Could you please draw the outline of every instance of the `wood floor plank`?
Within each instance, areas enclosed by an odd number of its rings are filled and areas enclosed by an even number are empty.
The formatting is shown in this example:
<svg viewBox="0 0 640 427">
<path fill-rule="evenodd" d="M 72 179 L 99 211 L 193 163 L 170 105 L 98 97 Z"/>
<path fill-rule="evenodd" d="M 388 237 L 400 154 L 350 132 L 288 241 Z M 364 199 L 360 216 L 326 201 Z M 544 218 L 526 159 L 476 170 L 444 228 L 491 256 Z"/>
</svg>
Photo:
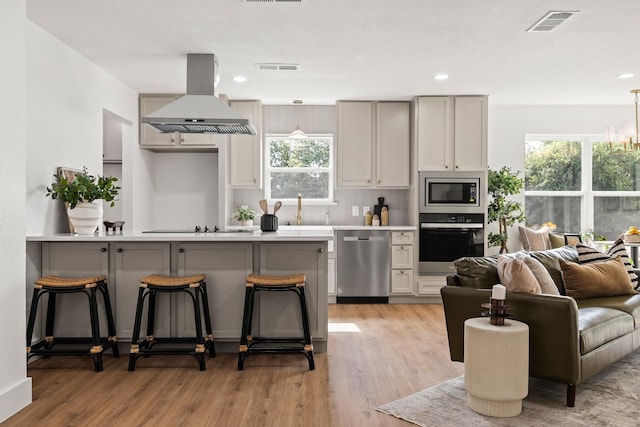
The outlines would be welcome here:
<svg viewBox="0 0 640 427">
<path fill-rule="evenodd" d="M 360 332 L 329 332 L 328 352 L 315 355 L 316 370 L 309 371 L 306 359 L 300 355 L 253 355 L 246 360 L 244 371 L 236 371 L 237 354 L 221 353 L 215 358 L 207 360 L 207 371 L 199 372 L 195 358 L 160 356 L 140 359 L 135 372 L 127 372 L 128 357 L 125 351 L 118 360 L 106 355 L 103 372 L 93 372 L 91 359 L 84 357 L 55 357 L 31 363 L 27 369 L 33 383 L 33 403 L 3 423 L 3 427 L 48 425 L 53 426 L 190 426 L 250 427 L 259 426 L 378 427 L 406 427 L 407 423 L 373 410 L 376 406 L 405 396 L 462 374 L 464 366 L 450 361 L 442 306 L 437 304 L 329 305 L 329 322 L 355 324 Z"/>
</svg>

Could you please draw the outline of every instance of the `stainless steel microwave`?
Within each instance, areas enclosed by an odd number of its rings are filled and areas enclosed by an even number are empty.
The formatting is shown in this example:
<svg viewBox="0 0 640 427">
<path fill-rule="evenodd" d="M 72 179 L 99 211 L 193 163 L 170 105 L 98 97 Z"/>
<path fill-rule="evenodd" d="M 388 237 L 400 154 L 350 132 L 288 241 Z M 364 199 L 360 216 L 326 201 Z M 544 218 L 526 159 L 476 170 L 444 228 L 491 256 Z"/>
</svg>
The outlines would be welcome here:
<svg viewBox="0 0 640 427">
<path fill-rule="evenodd" d="M 467 213 L 484 212 L 483 202 L 484 198 L 483 193 L 486 190 L 483 188 L 485 180 L 482 179 L 483 174 L 468 174 L 459 172 L 447 173 L 419 172 L 420 209 L 420 213 L 435 213 L 439 212 L 448 213 L 452 212 Z"/>
</svg>

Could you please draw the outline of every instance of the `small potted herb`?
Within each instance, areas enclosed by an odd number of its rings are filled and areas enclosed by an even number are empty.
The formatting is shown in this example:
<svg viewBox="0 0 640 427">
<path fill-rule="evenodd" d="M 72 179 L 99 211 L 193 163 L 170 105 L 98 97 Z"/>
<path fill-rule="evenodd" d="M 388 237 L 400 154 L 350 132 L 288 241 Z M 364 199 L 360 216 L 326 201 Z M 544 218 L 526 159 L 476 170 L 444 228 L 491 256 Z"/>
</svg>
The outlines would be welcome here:
<svg viewBox="0 0 640 427">
<path fill-rule="evenodd" d="M 246 206 L 242 206 L 237 209 L 234 215 L 234 219 L 238 221 L 245 226 L 249 226 L 253 225 L 253 220 L 255 217 L 255 211 L 254 211 Z"/>
</svg>

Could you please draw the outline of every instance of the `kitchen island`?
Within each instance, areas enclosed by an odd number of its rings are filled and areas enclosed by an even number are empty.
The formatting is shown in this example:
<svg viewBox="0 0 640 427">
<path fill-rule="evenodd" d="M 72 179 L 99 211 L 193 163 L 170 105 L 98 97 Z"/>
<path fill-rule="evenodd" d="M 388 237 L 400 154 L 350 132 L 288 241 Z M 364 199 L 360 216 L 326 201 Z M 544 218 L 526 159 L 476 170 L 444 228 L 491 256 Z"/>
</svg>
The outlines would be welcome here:
<svg viewBox="0 0 640 427">
<path fill-rule="evenodd" d="M 30 298 L 32 284 L 39 275 L 91 276 L 98 274 L 107 276 L 115 316 L 118 339 L 122 344 L 130 341 L 133 327 L 139 279 L 150 274 L 177 275 L 205 274 L 217 351 L 236 353 L 241 331 L 246 276 L 252 273 L 270 275 L 306 274 L 307 280 L 307 298 L 315 352 L 326 351 L 328 331 L 327 306 L 327 246 L 333 239 L 333 231 L 324 229 L 284 229 L 276 232 L 253 231 L 221 233 L 183 233 L 113 232 L 87 236 L 64 234 L 27 236 L 27 294 Z M 261 295 L 254 317 L 254 335 L 300 336 L 301 324 L 297 299 L 293 293 Z M 184 295 L 172 295 L 158 300 L 156 330 L 158 336 L 192 336 L 194 332 L 192 304 Z M 71 294 L 59 299 L 55 333 L 59 336 L 80 336 L 89 334 L 87 306 L 83 295 Z M 38 339 L 41 332 L 37 327 L 33 338 Z M 105 313 L 100 313 L 102 322 Z"/>
</svg>

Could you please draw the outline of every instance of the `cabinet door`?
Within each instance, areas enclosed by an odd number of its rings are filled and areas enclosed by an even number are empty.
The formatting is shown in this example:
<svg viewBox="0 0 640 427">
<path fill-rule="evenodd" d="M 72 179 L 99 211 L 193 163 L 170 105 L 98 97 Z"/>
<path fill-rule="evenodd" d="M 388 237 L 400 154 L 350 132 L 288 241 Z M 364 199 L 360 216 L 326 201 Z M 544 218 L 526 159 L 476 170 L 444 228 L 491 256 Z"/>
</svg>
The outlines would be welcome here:
<svg viewBox="0 0 640 427">
<path fill-rule="evenodd" d="M 413 294 L 413 271 L 409 269 L 404 270 L 392 270 L 391 275 L 391 294 Z"/>
<path fill-rule="evenodd" d="M 446 285 L 446 276 L 421 276 L 418 282 L 418 295 L 427 296 L 440 296 L 440 289 Z"/>
<path fill-rule="evenodd" d="M 417 101 L 417 137 L 418 171 L 445 171 L 452 170 L 451 163 L 453 138 L 452 119 L 452 101 L 450 97 L 420 97 Z"/>
<path fill-rule="evenodd" d="M 258 128 L 256 135 L 231 135 L 229 139 L 230 179 L 230 186 L 233 188 L 262 188 L 262 155 L 261 120 L 260 101 L 231 101 L 230 106 L 243 116 L 247 118 Z"/>
<path fill-rule="evenodd" d="M 392 245 L 413 245 L 413 243 L 414 233 L 409 231 L 401 231 L 399 232 L 392 232 Z"/>
<path fill-rule="evenodd" d="M 376 187 L 409 187 L 410 158 L 410 104 L 406 102 L 378 102 L 376 106 L 376 183 Z"/>
<path fill-rule="evenodd" d="M 168 243 L 117 243 L 112 246 L 115 262 L 116 310 L 115 314 L 117 334 L 121 340 L 131 340 L 135 318 L 140 279 L 150 274 L 170 275 L 170 247 Z M 170 300 L 172 296 L 168 295 L 159 295 L 156 299 L 156 315 L 153 333 L 159 337 L 169 337 L 171 332 L 170 328 L 171 322 Z M 145 307 L 140 337 L 146 336 L 148 298 L 145 302 Z"/>
<path fill-rule="evenodd" d="M 336 295 L 336 259 L 334 258 L 330 258 L 327 260 L 328 264 L 328 295 Z"/>
<path fill-rule="evenodd" d="M 170 147 L 174 146 L 178 143 L 180 136 L 177 132 L 169 134 L 161 133 L 150 125 L 140 122 L 139 127 L 140 138 L 139 141 L 141 147 Z M 140 96 L 139 101 L 139 106 L 140 118 L 145 116 L 165 106 L 176 99 L 178 96 Z"/>
<path fill-rule="evenodd" d="M 328 297 L 326 272 L 327 268 L 327 245 L 325 241 L 315 243 L 290 243 L 262 244 L 260 250 L 260 273 L 267 275 L 280 275 L 305 274 L 307 279 L 306 288 L 306 297 L 310 320 L 311 333 L 314 339 L 326 339 L 328 332 L 327 303 Z M 259 331 L 262 336 L 302 336 L 302 325 L 298 297 L 292 292 L 280 292 L 276 293 L 261 293 L 259 311 Z"/>
<path fill-rule="evenodd" d="M 455 97 L 455 128 L 454 133 L 455 137 L 455 170 L 474 171 L 487 169 L 487 144 L 488 100 L 486 96 L 470 96 L 468 97 Z"/>
<path fill-rule="evenodd" d="M 337 102 L 337 172 L 337 186 L 346 187 L 369 187 L 373 185 L 372 180 L 373 126 L 373 104 L 369 102 Z"/>
<path fill-rule="evenodd" d="M 108 276 L 108 263 L 109 259 L 107 243 L 42 243 L 42 276 L 53 275 L 71 277 L 87 277 L 99 275 Z M 54 336 L 65 337 L 84 337 L 91 336 L 89 306 L 87 296 L 81 293 L 71 293 L 73 294 L 58 295 L 56 301 L 56 312 L 54 328 Z M 98 296 L 99 300 L 98 309 L 102 335 L 105 336 L 107 329 L 107 325 L 102 298 Z M 115 293 L 114 284 L 109 282 L 109 290 L 112 306 Z M 46 309 L 46 302 L 40 307 Z M 44 322 L 45 317 L 41 316 Z"/>
<path fill-rule="evenodd" d="M 176 245 L 179 275 L 205 274 L 214 339 L 239 341 L 241 333 L 246 277 L 252 273 L 253 256 L 251 243 L 229 243 L 182 243 Z M 192 300 L 182 293 L 177 300 L 178 336 L 195 336 L 195 332 Z"/>
</svg>

